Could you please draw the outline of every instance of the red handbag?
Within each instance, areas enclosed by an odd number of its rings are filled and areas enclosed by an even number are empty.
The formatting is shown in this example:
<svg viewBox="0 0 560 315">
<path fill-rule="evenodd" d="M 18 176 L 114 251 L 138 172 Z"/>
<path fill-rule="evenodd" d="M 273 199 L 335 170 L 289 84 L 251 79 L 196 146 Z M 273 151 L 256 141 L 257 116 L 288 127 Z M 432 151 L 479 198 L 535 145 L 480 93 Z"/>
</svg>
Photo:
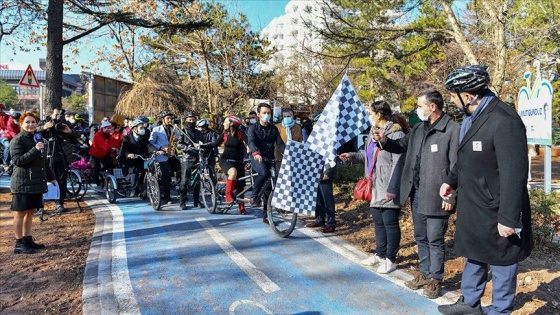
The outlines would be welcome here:
<svg viewBox="0 0 560 315">
<path fill-rule="evenodd" d="M 377 149 L 374 155 L 374 160 L 372 169 L 369 175 L 369 177 L 360 179 L 356 184 L 353 191 L 354 197 L 356 200 L 371 201 L 372 197 L 373 182 L 375 165 L 379 151 L 379 149 Z"/>
</svg>

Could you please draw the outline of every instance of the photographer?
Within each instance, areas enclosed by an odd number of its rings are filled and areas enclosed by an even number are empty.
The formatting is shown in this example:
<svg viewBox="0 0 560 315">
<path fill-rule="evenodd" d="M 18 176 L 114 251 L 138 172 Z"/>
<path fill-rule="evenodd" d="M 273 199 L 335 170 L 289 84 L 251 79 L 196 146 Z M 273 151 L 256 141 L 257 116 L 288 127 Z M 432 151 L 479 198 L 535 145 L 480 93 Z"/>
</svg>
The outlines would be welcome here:
<svg viewBox="0 0 560 315">
<path fill-rule="evenodd" d="M 38 126 L 38 130 L 48 142 L 45 149 L 47 155 L 48 167 L 53 170 L 57 181 L 59 183 L 60 195 L 59 199 L 56 203 L 56 210 L 60 213 L 65 212 L 64 201 L 67 191 L 67 168 L 76 144 L 77 140 L 80 136 L 80 132 L 72 131 L 64 119 L 65 111 L 58 108 L 54 108 L 50 116 L 47 116 L 45 121 L 42 122 L 42 126 Z"/>
</svg>

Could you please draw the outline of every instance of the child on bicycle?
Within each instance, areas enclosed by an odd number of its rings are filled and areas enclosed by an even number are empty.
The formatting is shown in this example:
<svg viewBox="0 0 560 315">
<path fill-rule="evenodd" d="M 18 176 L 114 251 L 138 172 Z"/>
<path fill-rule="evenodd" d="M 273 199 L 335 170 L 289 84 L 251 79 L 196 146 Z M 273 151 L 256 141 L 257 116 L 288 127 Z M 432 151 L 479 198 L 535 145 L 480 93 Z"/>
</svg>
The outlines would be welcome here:
<svg viewBox="0 0 560 315">
<path fill-rule="evenodd" d="M 243 163 L 244 138 L 245 134 L 240 129 L 242 122 L 240 118 L 234 115 L 230 115 L 225 118 L 223 123 L 224 129 L 223 133 L 214 142 L 196 145 L 201 148 L 214 148 L 224 143 L 224 150 L 218 161 L 221 168 L 227 175 L 226 190 L 225 194 L 226 202 L 230 204 L 234 203 L 233 191 L 236 187 L 238 191 L 242 191 L 245 185 L 244 181 L 237 182 L 237 178 L 245 176 L 244 164 Z M 238 208 L 240 214 L 247 214 L 243 203 L 239 203 Z M 240 196 L 242 199 L 244 196 Z"/>
</svg>

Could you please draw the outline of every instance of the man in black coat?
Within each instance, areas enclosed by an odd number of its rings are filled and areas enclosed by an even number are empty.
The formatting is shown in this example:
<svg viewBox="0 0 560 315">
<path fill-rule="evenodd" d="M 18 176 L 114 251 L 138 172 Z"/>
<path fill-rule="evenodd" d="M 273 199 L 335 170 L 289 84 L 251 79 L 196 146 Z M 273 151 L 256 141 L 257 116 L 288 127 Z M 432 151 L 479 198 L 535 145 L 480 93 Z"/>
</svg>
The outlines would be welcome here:
<svg viewBox="0 0 560 315">
<path fill-rule="evenodd" d="M 526 130 L 524 124 L 515 110 L 497 98 L 488 88 L 490 81 L 486 66 L 465 66 L 453 70 L 448 76 L 445 83 L 455 105 L 465 113 L 460 132 L 457 162 L 440 189 L 440 195 L 445 199 L 450 198 L 452 189 L 458 189 L 455 252 L 466 259 L 461 282 L 462 297 L 454 304 L 438 306 L 438 310 L 443 314 L 482 314 L 480 299 L 484 292 L 488 274 L 488 267 L 492 268 L 492 304 L 489 308 L 489 315 L 512 313 L 516 287 L 517 264 L 529 256 L 532 248 L 532 235 L 530 205 L 527 187 L 528 167 Z"/>
<path fill-rule="evenodd" d="M 181 182 L 179 191 L 180 207 L 182 210 L 186 210 L 186 205 L 188 184 L 191 179 L 190 173 L 194 165 L 199 161 L 198 150 L 195 149 L 194 144 L 204 143 L 204 138 L 202 133 L 196 129 L 196 121 L 197 114 L 192 111 L 187 111 L 185 114 L 185 128 L 182 130 L 181 135 L 177 144 L 177 148 L 182 151 L 181 161 L 180 159 L 181 167 Z M 193 190 L 193 194 L 194 206 L 198 208 L 199 204 L 200 186 L 196 185 Z"/>
<path fill-rule="evenodd" d="M 147 136 L 146 128 L 143 122 L 137 119 L 129 123 L 130 131 L 127 135 L 124 136 L 121 150 L 121 154 L 124 159 L 124 167 L 125 175 L 129 175 L 132 190 L 131 191 L 129 197 L 136 197 L 142 190 L 144 179 L 145 170 L 144 167 L 144 160 L 138 157 L 140 156 L 145 157 L 148 153 L 149 136 Z"/>
<path fill-rule="evenodd" d="M 435 299 L 440 295 L 444 273 L 445 247 L 445 234 L 447 230 L 449 216 L 454 207 L 454 201 L 444 201 L 439 194 L 439 189 L 456 161 L 459 135 L 459 125 L 443 112 L 444 98 L 439 91 L 431 89 L 423 92 L 418 96 L 417 114 L 422 122 L 415 125 L 411 132 L 399 140 L 390 140 L 379 130 L 374 131 L 374 138 L 382 149 L 394 153 L 407 153 L 401 179 L 399 203 L 404 205 L 410 195 L 414 228 L 414 236 L 418 246 L 419 266 L 419 273 L 413 280 L 405 282 L 406 286 L 414 290 L 424 288 L 423 293 L 427 298 Z"/>
</svg>

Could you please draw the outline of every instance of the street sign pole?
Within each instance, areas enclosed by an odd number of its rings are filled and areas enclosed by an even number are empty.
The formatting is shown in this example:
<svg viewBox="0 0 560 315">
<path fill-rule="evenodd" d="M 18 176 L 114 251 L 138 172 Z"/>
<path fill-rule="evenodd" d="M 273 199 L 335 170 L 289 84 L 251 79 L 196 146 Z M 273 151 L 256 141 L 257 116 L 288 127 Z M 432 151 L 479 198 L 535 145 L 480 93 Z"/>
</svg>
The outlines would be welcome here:
<svg viewBox="0 0 560 315">
<path fill-rule="evenodd" d="M 44 114 L 43 115 L 44 107 L 44 85 L 42 84 L 40 84 L 39 89 L 39 118 L 42 122 L 43 118 Z"/>
<path fill-rule="evenodd" d="M 545 146 L 544 167 L 544 189 L 545 193 L 549 194 L 551 191 L 551 172 L 552 174 L 551 165 L 551 148 L 550 144 Z"/>
</svg>

